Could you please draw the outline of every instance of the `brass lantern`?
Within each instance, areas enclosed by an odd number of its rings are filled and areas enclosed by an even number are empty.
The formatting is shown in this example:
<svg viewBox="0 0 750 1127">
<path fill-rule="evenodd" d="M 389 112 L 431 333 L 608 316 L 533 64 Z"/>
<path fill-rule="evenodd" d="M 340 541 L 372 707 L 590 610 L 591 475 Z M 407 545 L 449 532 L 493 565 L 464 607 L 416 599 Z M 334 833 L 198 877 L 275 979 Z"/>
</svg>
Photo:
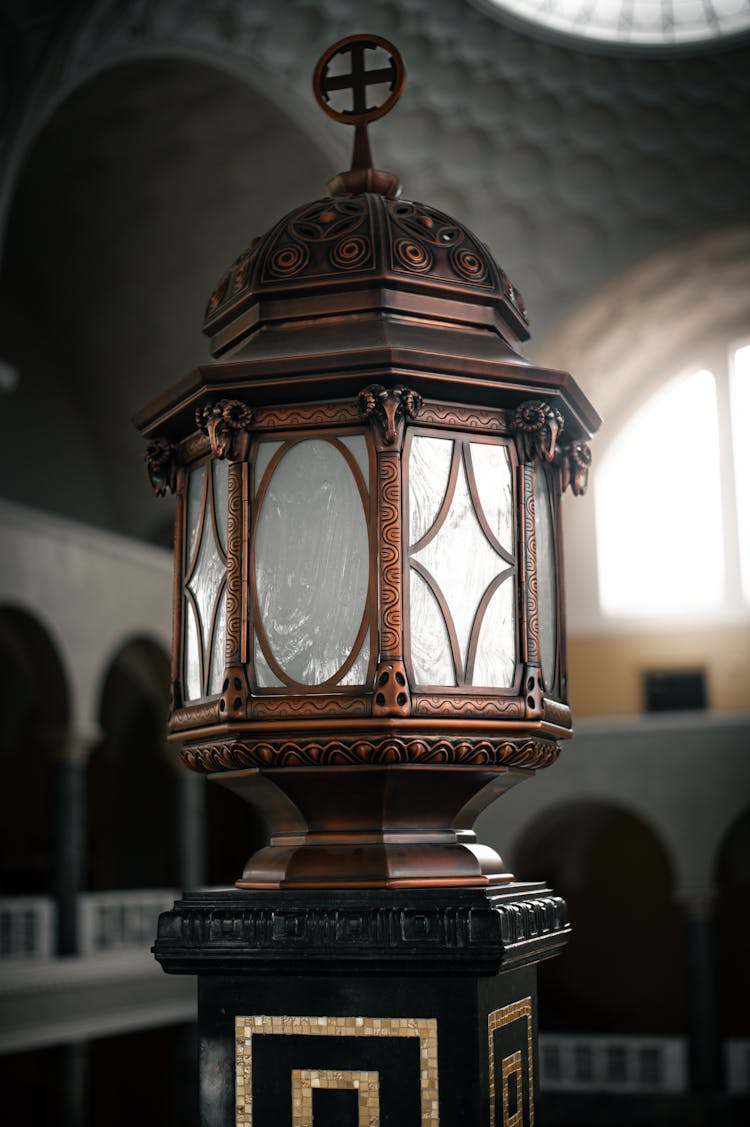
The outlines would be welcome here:
<svg viewBox="0 0 750 1127">
<path fill-rule="evenodd" d="M 315 73 L 316 96 L 327 113 L 356 126 L 354 167 L 329 183 L 330 196 L 294 210 L 239 255 L 210 296 L 205 324 L 213 356 L 139 414 L 137 424 L 148 440 L 147 462 L 155 489 L 177 493 L 172 709 L 168 727 L 190 768 L 208 773 L 258 808 L 269 823 L 270 842 L 250 859 L 237 885 L 243 888 L 477 886 L 511 881 L 496 853 L 477 844 L 471 826 L 484 807 L 518 781 L 553 762 L 572 725 L 567 699 L 559 505 L 563 490 L 585 491 L 590 454 L 586 441 L 600 420 L 569 374 L 530 365 L 517 350 L 529 333 L 523 300 L 481 242 L 459 222 L 431 207 L 403 200 L 395 176 L 372 168 L 365 126 L 394 103 L 403 86 L 403 67 L 395 47 L 371 35 L 343 41 L 326 52 Z M 385 106 L 367 110 L 368 87 L 378 81 L 389 88 Z M 352 87 L 352 109 L 335 109 L 333 94 Z M 366 71 L 367 51 L 385 53 L 386 66 Z M 343 76 L 331 61 L 348 54 L 351 73 Z"/>
</svg>

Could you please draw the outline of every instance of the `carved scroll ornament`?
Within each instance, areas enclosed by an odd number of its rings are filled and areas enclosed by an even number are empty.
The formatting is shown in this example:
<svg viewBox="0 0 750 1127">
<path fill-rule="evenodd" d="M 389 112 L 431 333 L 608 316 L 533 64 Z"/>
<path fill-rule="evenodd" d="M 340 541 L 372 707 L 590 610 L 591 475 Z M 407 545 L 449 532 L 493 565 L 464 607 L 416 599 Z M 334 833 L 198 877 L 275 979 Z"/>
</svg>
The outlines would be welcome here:
<svg viewBox="0 0 750 1127">
<path fill-rule="evenodd" d="M 587 490 L 590 467 L 592 463 L 592 454 L 588 443 L 580 441 L 570 444 L 562 450 L 562 489 L 563 493 L 570 485 L 575 496 L 583 496 Z"/>
<path fill-rule="evenodd" d="M 360 410 L 364 418 L 376 423 L 381 430 L 385 445 L 392 446 L 396 444 L 399 430 L 405 419 L 415 420 L 422 405 L 422 398 L 418 393 L 401 385 L 388 389 L 373 383 L 359 393 Z"/>
<path fill-rule="evenodd" d="M 157 496 L 164 496 L 168 489 L 173 494 L 176 489 L 177 467 L 176 451 L 173 445 L 164 438 L 158 438 L 148 443 L 145 453 L 145 458 L 147 470 L 152 487 Z"/>
<path fill-rule="evenodd" d="M 520 438 L 526 462 L 541 460 L 552 462 L 557 451 L 558 437 L 564 426 L 564 420 L 560 411 L 544 400 L 528 400 L 519 405 L 514 414 L 514 427 Z"/>
<path fill-rule="evenodd" d="M 252 410 L 242 401 L 225 399 L 196 408 L 196 422 L 200 430 L 209 437 L 213 456 L 219 459 L 227 458 L 231 461 L 243 461 L 247 456 L 250 442 L 249 427 L 253 418 Z"/>
</svg>

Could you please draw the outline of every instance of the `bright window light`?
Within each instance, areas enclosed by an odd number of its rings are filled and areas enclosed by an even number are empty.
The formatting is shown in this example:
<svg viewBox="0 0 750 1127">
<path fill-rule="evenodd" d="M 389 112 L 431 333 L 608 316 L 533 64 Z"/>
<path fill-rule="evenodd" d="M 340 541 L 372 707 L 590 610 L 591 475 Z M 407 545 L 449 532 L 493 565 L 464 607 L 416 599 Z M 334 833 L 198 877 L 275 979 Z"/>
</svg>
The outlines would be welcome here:
<svg viewBox="0 0 750 1127">
<path fill-rule="evenodd" d="M 626 424 L 605 455 L 594 482 L 601 610 L 611 616 L 687 615 L 714 607 L 723 599 L 724 563 L 716 383 L 713 374 L 704 368 L 656 393 Z M 745 378 L 745 396 L 750 391 Z"/>
<path fill-rule="evenodd" d="M 730 399 L 733 424 L 733 440 L 738 532 L 743 593 L 746 602 L 750 602 L 750 449 L 743 431 L 750 412 L 750 344 L 735 351 L 730 378 Z"/>
</svg>

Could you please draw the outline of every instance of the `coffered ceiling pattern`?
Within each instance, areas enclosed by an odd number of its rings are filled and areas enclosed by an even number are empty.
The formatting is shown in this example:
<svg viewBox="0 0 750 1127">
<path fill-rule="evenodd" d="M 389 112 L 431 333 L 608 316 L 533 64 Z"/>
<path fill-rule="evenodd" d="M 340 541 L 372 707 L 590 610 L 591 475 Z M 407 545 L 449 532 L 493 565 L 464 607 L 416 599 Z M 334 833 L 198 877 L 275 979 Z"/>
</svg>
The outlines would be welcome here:
<svg viewBox="0 0 750 1127">
<path fill-rule="evenodd" d="M 236 2 L 232 0 L 104 0 L 59 21 L 58 6 L 39 2 L 5 17 L 6 68 L 0 120 L 4 160 L 0 219 L 12 217 L 4 274 L 16 300 L 27 304 L 38 280 L 39 253 L 30 206 L 20 205 L 19 185 L 39 211 L 49 190 L 49 223 L 41 223 L 48 255 L 71 246 L 71 273 L 46 279 L 48 301 L 65 309 L 82 268 L 74 249 L 95 242 L 111 264 L 105 283 L 84 285 L 77 299 L 94 303 L 82 320 L 106 322 L 110 336 L 86 341 L 69 324 L 58 325 L 79 395 L 107 378 L 128 385 L 106 401 L 124 429 L 131 409 L 180 375 L 187 354 L 198 363 L 208 354 L 199 332 L 202 304 L 229 261 L 282 210 L 323 194 L 323 180 L 347 165 L 350 136 L 323 116 L 311 98 L 310 79 L 316 58 L 330 42 L 354 31 L 371 31 L 394 40 L 405 59 L 409 84 L 397 110 L 371 129 L 375 163 L 400 175 L 406 197 L 427 202 L 465 222 L 487 245 L 525 297 L 533 332 L 529 355 L 549 355 L 555 334 L 573 312 L 619 273 L 685 239 L 747 218 L 750 175 L 750 48 L 676 56 L 626 57 L 556 45 L 516 31 L 466 0 L 308 0 Z M 142 503 L 131 503 L 137 472 L 123 465 L 135 456 L 136 441 L 124 433 L 106 441 L 123 468 L 114 471 L 122 501 L 113 524 L 137 535 L 151 534 Z M 169 171 L 145 172 L 136 196 L 118 198 L 118 160 L 136 151 L 139 122 L 158 169 L 169 156 Z M 122 343 L 137 277 L 170 323 L 137 328 L 137 347 Z M 165 195 L 167 183 L 200 204 L 188 215 L 188 203 Z M 121 367 L 106 343 L 120 333 Z M 107 406 L 101 389 L 92 409 L 100 419 Z M 81 229 L 58 234 L 63 214 Z M 65 152 L 76 154 L 77 167 L 65 167 Z"/>
</svg>

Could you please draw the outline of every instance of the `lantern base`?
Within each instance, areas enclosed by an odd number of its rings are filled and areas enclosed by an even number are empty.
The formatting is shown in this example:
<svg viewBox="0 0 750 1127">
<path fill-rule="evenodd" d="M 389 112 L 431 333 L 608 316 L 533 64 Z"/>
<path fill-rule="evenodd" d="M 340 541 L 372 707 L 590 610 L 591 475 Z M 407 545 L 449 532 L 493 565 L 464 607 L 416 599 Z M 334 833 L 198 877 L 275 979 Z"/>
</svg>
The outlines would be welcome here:
<svg viewBox="0 0 750 1127">
<path fill-rule="evenodd" d="M 166 972 L 197 975 L 202 1124 L 271 1127 L 281 1124 L 335 1123 L 341 1127 L 367 1122 L 403 1127 L 441 1123 L 455 1127 L 479 1127 L 491 1123 L 533 1124 L 537 1062 L 536 962 L 559 952 L 568 937 L 564 902 L 541 883 L 513 883 L 501 890 L 474 889 L 390 891 L 341 890 L 268 892 L 215 889 L 188 893 L 160 918 L 154 953 Z"/>
<path fill-rule="evenodd" d="M 270 842 L 251 857 L 236 887 L 244 889 L 315 888 L 399 888 L 480 887 L 506 884 L 514 880 L 495 851 L 478 843 L 471 827 L 482 810 L 513 785 L 530 775 L 530 771 L 491 767 L 458 767 L 439 764 L 249 769 L 218 774 L 211 777 L 242 797 L 261 813 L 270 827 Z"/>
</svg>

